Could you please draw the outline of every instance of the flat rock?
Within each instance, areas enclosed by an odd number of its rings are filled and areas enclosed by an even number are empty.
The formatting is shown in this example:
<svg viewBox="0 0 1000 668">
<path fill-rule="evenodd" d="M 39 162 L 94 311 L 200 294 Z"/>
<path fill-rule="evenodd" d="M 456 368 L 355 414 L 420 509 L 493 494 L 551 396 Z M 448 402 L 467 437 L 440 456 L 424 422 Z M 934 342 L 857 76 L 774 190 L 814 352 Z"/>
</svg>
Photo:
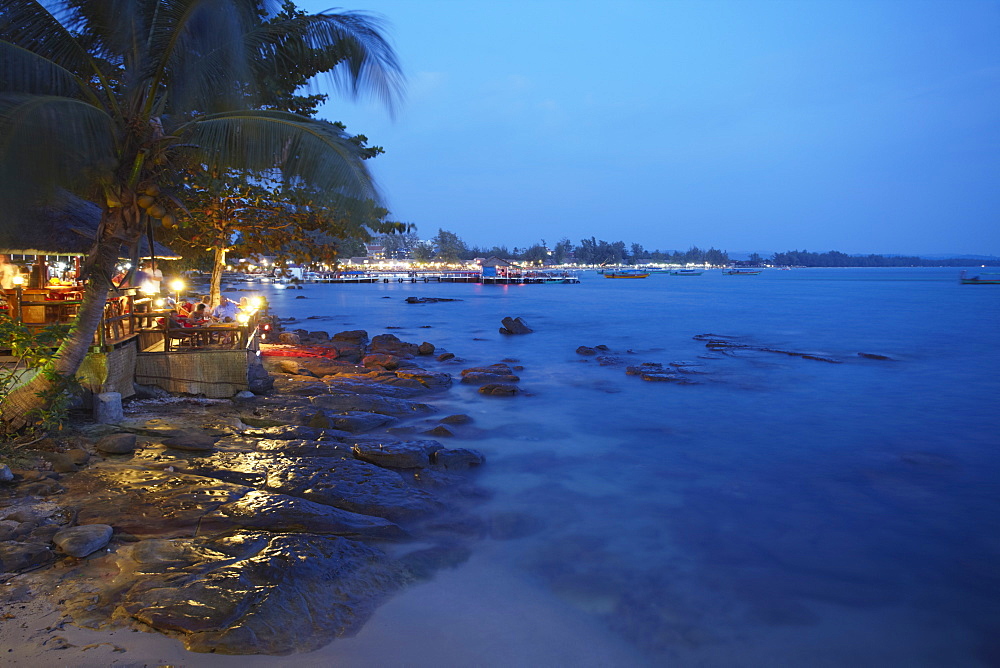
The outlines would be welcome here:
<svg viewBox="0 0 1000 668">
<path fill-rule="evenodd" d="M 432 440 L 398 441 L 386 440 L 373 440 L 365 442 L 361 442 L 353 444 L 353 453 L 360 459 L 381 466 L 407 469 L 414 468 L 423 468 L 431 465 L 431 455 L 444 447 L 439 443 Z"/>
<path fill-rule="evenodd" d="M 312 398 L 313 405 L 339 412 L 360 411 L 398 417 L 402 417 L 427 414 L 435 412 L 434 408 L 426 404 L 403 399 L 389 397 L 373 394 L 324 394 Z"/>
<path fill-rule="evenodd" d="M 18 572 L 30 570 L 45 565 L 55 560 L 55 556 L 50 549 L 44 545 L 36 543 L 28 543 L 12 541 L 0 541 L 0 572 Z"/>
<path fill-rule="evenodd" d="M 281 655 L 319 649 L 335 638 L 355 631 L 365 622 L 378 603 L 404 583 L 406 575 L 377 549 L 347 539 L 306 534 L 277 536 L 245 531 L 234 536 L 178 541 L 179 548 L 169 553 L 183 565 L 171 577 L 140 579 L 122 597 L 118 605 L 120 612 L 163 632 L 179 637 L 189 651 L 229 654 L 260 654 Z M 121 570 L 128 572 L 141 569 L 123 564 Z"/>
<path fill-rule="evenodd" d="M 471 372 L 467 373 L 463 372 L 461 383 L 480 386 L 493 383 L 516 383 L 520 381 L 519 377 L 515 375 L 509 375 L 478 372 Z"/>
<path fill-rule="evenodd" d="M 434 373 L 423 371 L 418 371 L 398 370 L 396 373 L 397 378 L 404 381 L 406 380 L 415 381 L 421 386 L 433 390 L 448 388 L 452 385 L 452 378 L 450 374 L 446 373 Z"/>
<path fill-rule="evenodd" d="M 144 538 L 172 538 L 250 528 L 270 532 L 297 532 L 386 539 L 402 538 L 406 533 L 395 524 L 383 518 L 355 513 L 293 496 L 258 489 L 209 477 L 175 472 L 91 468 L 78 474 L 64 502 L 79 506 L 78 519 L 87 523 L 101 522 L 108 523 L 133 536 Z"/>
<path fill-rule="evenodd" d="M 169 437 L 162 441 L 162 446 L 185 451 L 205 451 L 213 449 L 217 439 L 201 430 L 175 430 L 169 433 Z"/>
<path fill-rule="evenodd" d="M 216 453 L 210 457 L 200 458 L 189 463 L 186 472 L 194 474 L 215 477 L 221 480 L 250 486 L 306 499 L 361 514 L 378 516 L 397 521 L 425 514 L 437 507 L 436 502 L 424 491 L 407 486 L 398 473 L 355 459 L 324 457 L 297 457 L 257 453 Z"/>
<path fill-rule="evenodd" d="M 52 541 L 63 552 L 71 556 L 81 558 L 89 555 L 107 545 L 113 534 L 113 528 L 106 524 L 86 524 L 62 529 L 53 536 Z"/>
<path fill-rule="evenodd" d="M 394 423 L 396 419 L 390 416 L 372 413 L 356 411 L 350 411 L 343 414 L 332 416 L 331 420 L 333 428 L 353 433 L 360 433 L 370 431 Z"/>
</svg>

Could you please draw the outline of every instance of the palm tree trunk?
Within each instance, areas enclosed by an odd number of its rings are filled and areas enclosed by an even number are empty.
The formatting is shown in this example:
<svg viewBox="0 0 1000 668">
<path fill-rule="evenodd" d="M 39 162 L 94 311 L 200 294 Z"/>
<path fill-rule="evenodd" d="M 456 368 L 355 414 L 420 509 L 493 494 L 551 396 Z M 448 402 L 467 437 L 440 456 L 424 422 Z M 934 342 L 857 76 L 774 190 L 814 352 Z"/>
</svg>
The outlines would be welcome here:
<svg viewBox="0 0 1000 668">
<path fill-rule="evenodd" d="M 119 257 L 122 241 L 119 237 L 110 236 L 98 244 L 94 251 L 92 269 L 87 281 L 81 306 L 68 334 L 56 352 L 53 371 L 60 376 L 70 377 L 76 374 L 89 351 L 103 316 L 109 290 L 111 286 L 109 278 L 112 274 Z M 32 414 L 45 409 L 47 399 L 41 394 L 55 386 L 52 378 L 36 370 L 24 383 L 10 392 L 0 408 L 0 421 L 8 431 L 17 430 L 36 422 Z M 119 208 L 105 215 L 124 217 Z M 122 229 L 113 223 L 105 226 L 109 229 Z"/>
<path fill-rule="evenodd" d="M 214 254 L 212 270 L 210 281 L 210 305 L 213 309 L 221 303 L 221 280 L 226 260 L 226 249 L 217 245 L 214 249 Z"/>
</svg>

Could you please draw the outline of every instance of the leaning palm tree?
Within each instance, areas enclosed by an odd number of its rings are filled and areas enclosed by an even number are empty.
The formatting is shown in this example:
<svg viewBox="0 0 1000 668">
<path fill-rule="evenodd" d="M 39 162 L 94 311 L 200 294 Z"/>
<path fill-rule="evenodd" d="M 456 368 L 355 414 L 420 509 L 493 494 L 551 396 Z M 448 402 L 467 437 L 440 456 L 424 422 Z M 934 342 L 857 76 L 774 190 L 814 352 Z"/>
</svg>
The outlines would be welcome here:
<svg viewBox="0 0 1000 668">
<path fill-rule="evenodd" d="M 213 171 L 234 168 L 274 172 L 287 181 L 307 184 L 334 202 L 378 203 L 378 193 L 364 165 L 359 147 L 335 126 L 290 113 L 267 110 L 268 82 L 290 75 L 304 62 L 316 72 L 317 58 L 326 66 L 333 81 L 351 94 L 371 93 L 391 107 L 401 92 L 400 68 L 376 18 L 353 12 L 279 17 L 266 0 L 0 0 L 0 225 L 18 227 L 22 212 L 64 189 L 87 195 L 104 208 L 100 228 L 84 264 L 86 288 L 79 314 L 51 364 L 8 395 L 0 410 L 0 419 L 7 428 L 23 426 L 55 381 L 77 373 L 99 325 L 122 246 L 134 247 L 153 219 L 172 224 L 173 211 L 182 205 L 166 187 L 184 166 L 194 164 Z"/>
</svg>

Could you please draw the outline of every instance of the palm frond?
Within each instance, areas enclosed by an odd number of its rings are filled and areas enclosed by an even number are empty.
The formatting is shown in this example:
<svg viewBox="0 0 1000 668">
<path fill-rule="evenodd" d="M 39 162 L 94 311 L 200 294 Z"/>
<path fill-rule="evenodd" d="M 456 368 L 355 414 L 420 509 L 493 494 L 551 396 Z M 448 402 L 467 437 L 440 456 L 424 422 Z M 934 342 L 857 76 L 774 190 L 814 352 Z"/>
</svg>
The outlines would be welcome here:
<svg viewBox="0 0 1000 668">
<path fill-rule="evenodd" d="M 80 76 L 91 69 L 91 58 L 88 49 L 68 27 L 74 20 L 74 13 L 66 3 L 52 2 L 43 3 L 36 0 L 4 0 L 0 14 L 0 38 L 37 54 Z M 50 5 L 59 10 L 59 18 L 50 11 Z"/>
<path fill-rule="evenodd" d="M 102 109 L 73 98 L 19 94 L 0 94 L 0 223 L 17 217 L 25 209 L 59 188 L 82 189 L 105 180 L 115 165 L 114 122 Z"/>
<path fill-rule="evenodd" d="M 301 180 L 319 190 L 331 201 L 343 197 L 379 201 L 380 195 L 364 163 L 359 147 L 342 131 L 332 124 L 278 111 L 238 111 L 205 116 L 175 130 L 196 148 L 204 163 L 215 168 L 243 168 L 262 171 L 279 169 L 285 181 Z"/>
<path fill-rule="evenodd" d="M 404 95 L 405 86 L 400 64 L 393 48 L 383 35 L 385 24 L 378 16 L 362 12 L 344 12 L 297 16 L 264 24 L 247 36 L 250 48 L 259 54 L 261 66 L 278 72 L 302 69 L 325 73 L 328 79 L 338 88 L 355 98 L 363 92 L 382 102 L 392 113 Z"/>
<path fill-rule="evenodd" d="M 81 79 L 56 63 L 38 54 L 6 41 L 0 41 L 0 91 L 12 93 L 46 94 L 67 97 L 80 97 L 87 96 L 94 100 L 92 93 Z"/>
</svg>

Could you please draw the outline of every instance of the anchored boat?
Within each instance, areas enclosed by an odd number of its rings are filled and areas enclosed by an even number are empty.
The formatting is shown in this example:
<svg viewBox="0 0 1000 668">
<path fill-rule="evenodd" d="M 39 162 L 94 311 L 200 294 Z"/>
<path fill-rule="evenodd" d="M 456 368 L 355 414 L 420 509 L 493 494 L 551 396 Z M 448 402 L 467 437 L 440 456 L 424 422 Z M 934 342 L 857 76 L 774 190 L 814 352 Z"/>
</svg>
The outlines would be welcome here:
<svg viewBox="0 0 1000 668">
<path fill-rule="evenodd" d="M 647 278 L 650 274 L 647 272 L 643 272 L 636 270 L 606 270 L 603 274 L 605 278 L 623 278 L 634 279 Z"/>
<path fill-rule="evenodd" d="M 1000 273 L 984 273 L 969 277 L 967 275 L 967 271 L 963 270 L 960 276 L 960 284 L 1000 284 Z"/>
</svg>

